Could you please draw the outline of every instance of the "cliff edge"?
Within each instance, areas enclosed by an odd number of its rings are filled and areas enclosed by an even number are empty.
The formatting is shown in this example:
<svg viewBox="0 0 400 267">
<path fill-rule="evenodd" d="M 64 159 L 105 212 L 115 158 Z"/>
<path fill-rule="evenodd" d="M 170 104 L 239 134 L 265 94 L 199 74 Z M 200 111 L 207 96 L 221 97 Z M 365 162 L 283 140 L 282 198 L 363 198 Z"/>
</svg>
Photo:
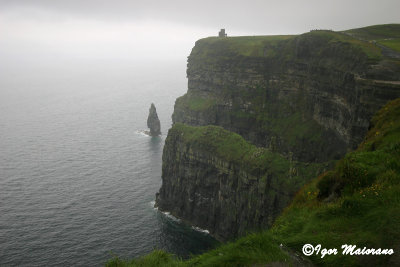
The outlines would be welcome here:
<svg viewBox="0 0 400 267">
<path fill-rule="evenodd" d="M 347 32 L 315 31 L 296 36 L 271 36 L 208 38 L 197 41 L 188 59 L 188 92 L 176 100 L 173 116 L 173 126 L 168 133 L 163 154 L 162 186 L 156 200 L 156 205 L 191 224 L 207 229 L 221 241 L 244 235 L 246 232 L 269 227 L 288 204 L 298 190 L 311 179 L 331 166 L 334 161 L 343 157 L 345 153 L 356 148 L 367 133 L 372 115 L 389 100 L 400 97 L 400 62 L 396 57 L 382 52 L 381 43 L 389 36 L 396 36 L 400 30 L 399 25 L 384 26 L 374 31 L 360 29 Z M 356 36 L 356 32 L 368 32 L 362 37 Z"/>
</svg>

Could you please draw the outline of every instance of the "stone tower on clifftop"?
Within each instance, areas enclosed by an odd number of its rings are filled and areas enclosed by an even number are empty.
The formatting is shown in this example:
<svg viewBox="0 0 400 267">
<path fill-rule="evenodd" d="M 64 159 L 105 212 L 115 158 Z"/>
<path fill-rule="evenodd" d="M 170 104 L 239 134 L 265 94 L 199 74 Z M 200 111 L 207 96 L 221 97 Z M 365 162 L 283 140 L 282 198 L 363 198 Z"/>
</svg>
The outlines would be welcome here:
<svg viewBox="0 0 400 267">
<path fill-rule="evenodd" d="M 219 37 L 227 37 L 227 34 L 225 33 L 225 29 L 221 29 L 219 33 Z"/>
</svg>

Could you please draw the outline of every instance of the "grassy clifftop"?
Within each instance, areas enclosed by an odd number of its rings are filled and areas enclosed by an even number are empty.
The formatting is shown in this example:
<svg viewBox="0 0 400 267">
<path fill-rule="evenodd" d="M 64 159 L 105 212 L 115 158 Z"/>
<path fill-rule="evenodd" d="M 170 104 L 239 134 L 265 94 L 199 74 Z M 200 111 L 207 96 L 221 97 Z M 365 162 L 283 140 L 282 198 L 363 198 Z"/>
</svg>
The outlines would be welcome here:
<svg viewBox="0 0 400 267">
<path fill-rule="evenodd" d="M 353 29 L 345 31 L 345 32 L 353 34 L 357 36 L 358 37 L 368 40 L 380 39 L 389 38 L 400 38 L 400 24 L 384 24 L 380 25 L 375 25 L 361 28 Z"/>
<path fill-rule="evenodd" d="M 387 24 L 385 25 L 378 25 L 338 32 L 326 30 L 317 30 L 299 35 L 252 36 L 229 37 L 225 38 L 213 37 L 204 38 L 196 42 L 192 55 L 202 59 L 211 60 L 231 59 L 237 57 L 255 57 L 267 59 L 293 60 L 295 57 L 294 51 L 300 40 L 308 40 L 312 39 L 316 40 L 316 44 L 319 42 L 327 42 L 334 46 L 337 44 L 347 44 L 361 51 L 366 55 L 368 59 L 375 62 L 382 59 L 382 48 L 378 45 L 382 45 L 395 51 L 400 52 L 400 24 Z M 320 48 L 315 47 L 316 51 Z"/>
<path fill-rule="evenodd" d="M 384 25 L 378 25 L 345 31 L 343 32 L 347 34 L 356 38 L 368 41 L 372 41 L 381 44 L 398 52 L 400 52 L 400 24 L 386 24 Z"/>
<path fill-rule="evenodd" d="M 227 55 L 231 54 L 235 54 L 244 56 L 263 57 L 263 56 L 268 57 L 274 55 L 273 51 L 265 52 L 265 48 L 274 48 L 280 43 L 295 37 L 294 35 L 278 35 L 274 36 L 250 36 L 230 37 L 224 38 L 214 37 L 210 37 L 199 40 L 196 44 L 195 50 L 191 52 L 199 56 L 208 57 L 210 53 L 216 53 L 221 54 L 224 50 Z M 211 49 L 204 49 L 204 47 L 208 47 Z"/>
<path fill-rule="evenodd" d="M 271 230 L 261 233 L 253 234 L 186 261 L 181 261 L 162 251 L 156 251 L 142 258 L 127 262 L 119 259 L 112 259 L 107 266 L 155 266 L 159 264 L 169 266 L 242 266 L 275 262 L 288 263 L 292 261 L 289 255 L 283 250 L 278 247 L 280 243 L 301 255 L 302 245 L 309 243 L 314 245 L 321 244 L 322 248 L 338 248 L 338 255 L 327 255 L 323 258 L 319 255 L 314 255 L 309 258 L 317 265 L 343 266 L 360 266 L 395 265 L 400 263 L 398 256 L 400 235 L 400 155 L 400 98 L 389 103 L 380 110 L 372 120 L 372 126 L 366 138 L 356 151 L 348 153 L 343 159 L 339 161 L 333 170 L 322 175 L 300 190 L 292 203 L 277 220 Z M 351 244 L 361 248 L 392 248 L 396 253 L 392 256 L 357 256 L 341 255 L 340 247 L 344 244 Z"/>
<path fill-rule="evenodd" d="M 214 155 L 221 159 L 232 163 L 251 173 L 261 173 L 273 171 L 275 175 L 281 176 L 282 180 L 287 179 L 289 167 L 296 169 L 296 173 L 302 176 L 300 180 L 307 179 L 308 175 L 314 174 L 321 165 L 317 163 L 304 163 L 293 161 L 285 157 L 266 148 L 258 147 L 248 142 L 240 135 L 226 130 L 219 126 L 212 125 L 199 127 L 190 126 L 180 123 L 176 123 L 169 131 L 168 135 L 172 138 L 177 135 L 187 144 L 197 151 L 204 151 Z"/>
<path fill-rule="evenodd" d="M 399 25 L 393 24 L 395 35 L 389 35 L 393 32 L 388 30 L 386 26 L 384 28 L 387 34 L 377 35 L 369 34 L 369 31 L 363 29 L 341 32 L 337 32 L 325 30 L 318 30 L 299 35 L 254 36 L 228 37 L 226 38 L 210 37 L 199 40 L 196 44 L 195 49 L 192 53 L 197 56 L 208 58 L 214 53 L 219 56 L 225 55 L 230 57 L 235 56 L 270 58 L 272 59 L 284 55 L 283 59 L 290 60 L 295 56 L 292 52 L 300 39 L 313 39 L 331 43 L 332 44 L 337 43 L 348 44 L 362 51 L 370 60 L 379 60 L 382 56 L 380 48 L 370 41 L 375 40 L 377 36 L 382 44 L 387 41 L 388 35 L 393 40 L 398 40 L 399 37 L 397 37 Z M 281 53 L 282 47 L 287 53 Z M 382 32 L 377 30 L 371 32 Z M 210 49 L 203 49 L 206 47 Z"/>
</svg>

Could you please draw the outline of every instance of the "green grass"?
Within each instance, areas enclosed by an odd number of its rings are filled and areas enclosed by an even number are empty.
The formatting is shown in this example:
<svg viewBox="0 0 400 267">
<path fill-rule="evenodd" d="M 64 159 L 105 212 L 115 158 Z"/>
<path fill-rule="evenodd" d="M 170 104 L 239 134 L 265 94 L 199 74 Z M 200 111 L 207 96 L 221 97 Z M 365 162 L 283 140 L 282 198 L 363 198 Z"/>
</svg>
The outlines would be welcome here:
<svg viewBox="0 0 400 267">
<path fill-rule="evenodd" d="M 146 255 L 136 259 L 128 260 L 122 259 L 116 256 L 108 261 L 105 265 L 108 267 L 126 267 L 133 266 L 138 267 L 142 266 L 153 267 L 164 266 L 166 267 L 185 266 L 181 260 L 173 257 L 174 256 L 161 250 L 154 250 L 154 251 Z"/>
<path fill-rule="evenodd" d="M 301 35 L 283 35 L 261 36 L 246 36 L 221 38 L 217 37 L 210 37 L 202 39 L 196 42 L 196 46 L 193 49 L 191 55 L 199 59 L 204 63 L 212 63 L 218 61 L 230 61 L 237 57 L 254 57 L 284 60 L 295 60 L 294 51 L 296 47 L 296 43 L 299 38 L 310 37 L 322 38 L 329 43 L 346 43 L 360 49 L 372 61 L 377 61 L 382 58 L 381 49 L 371 41 L 375 41 L 397 51 L 399 46 L 398 40 L 400 37 L 400 24 L 388 24 L 384 25 L 379 25 L 339 32 L 329 31 L 314 31 Z M 395 40 L 385 40 L 392 37 Z M 207 67 L 212 68 L 213 64 Z"/>
<path fill-rule="evenodd" d="M 355 37 L 367 40 L 375 40 L 389 38 L 400 38 L 400 24 L 384 24 L 382 25 L 375 25 L 361 28 L 353 29 L 345 31 L 344 32 L 354 35 Z"/>
<path fill-rule="evenodd" d="M 205 61 L 226 60 L 232 59 L 237 56 L 269 58 L 273 58 L 285 56 L 287 60 L 293 59 L 293 51 L 295 43 L 291 44 L 290 41 L 297 38 L 310 37 L 323 38 L 328 42 L 332 43 L 337 42 L 347 43 L 358 48 L 367 55 L 370 60 L 379 60 L 381 57 L 381 49 L 371 42 L 372 39 L 359 40 L 359 38 L 366 36 L 379 36 L 377 35 L 364 35 L 355 30 L 351 30 L 343 32 L 323 31 L 314 31 L 301 35 L 252 36 L 230 37 L 224 38 L 214 37 L 210 37 L 199 40 L 192 51 L 192 55 Z M 398 35 L 396 28 L 392 30 L 388 30 L 383 26 L 382 31 L 386 33 L 380 35 L 379 39 L 386 38 L 393 38 Z M 285 55 L 282 55 L 282 51 L 285 51 Z M 395 35 L 390 35 L 392 33 Z"/>
<path fill-rule="evenodd" d="M 268 57 L 274 55 L 274 48 L 282 41 L 288 40 L 294 37 L 293 35 L 278 35 L 274 36 L 251 36 L 229 37 L 226 38 L 212 37 L 205 38 L 198 41 L 203 46 L 207 46 L 211 48 L 217 48 L 223 46 L 226 50 L 231 51 L 243 56 Z M 198 46 L 198 44 L 195 45 Z"/>
<path fill-rule="evenodd" d="M 400 264 L 387 255 L 360 257 L 341 254 L 341 245 L 346 244 L 353 244 L 360 248 L 393 248 L 397 252 L 400 236 L 400 98 L 385 105 L 372 119 L 372 126 L 363 142 L 356 151 L 351 152 L 338 162 L 334 169 L 314 179 L 297 193 L 292 203 L 276 221 L 269 231 L 254 233 L 187 260 L 176 259 L 171 255 L 161 251 L 155 251 L 143 257 L 130 261 L 126 261 L 116 258 L 110 260 L 106 266 L 254 266 L 276 262 L 292 264 L 291 260 L 287 253 L 278 247 L 282 243 L 296 253 L 301 254 L 302 246 L 307 243 L 315 245 L 321 244 L 323 248 L 338 248 L 339 255 L 328 255 L 323 258 L 319 255 L 314 255 L 309 258 L 315 265 L 330 266 L 384 266 Z M 184 133 L 184 139 L 191 142 L 201 139 L 207 143 L 213 144 L 212 148 L 216 153 L 231 154 L 234 160 L 239 160 L 241 154 L 245 160 L 257 149 L 243 142 L 240 136 L 233 134 L 227 134 L 225 130 L 214 127 L 202 127 L 200 131 L 196 128 L 177 124 L 177 130 Z M 229 142 L 234 142 L 236 146 L 228 147 Z M 207 141 L 209 137 L 212 141 Z"/>
<path fill-rule="evenodd" d="M 342 35 L 341 34 L 341 38 L 338 39 L 343 42 L 347 42 L 357 47 L 358 47 L 367 55 L 368 59 L 373 60 L 380 60 L 382 56 L 381 50 L 382 49 L 372 43 L 368 42 L 361 41 L 353 38 L 348 38 L 348 36 Z"/>
<path fill-rule="evenodd" d="M 320 31 L 314 31 L 306 34 L 304 35 L 309 35 L 314 36 L 323 37 L 330 41 L 327 42 L 330 43 L 335 43 L 339 42 L 351 44 L 351 45 L 360 49 L 367 55 L 368 59 L 373 60 L 377 60 L 381 59 L 382 55 L 381 53 L 381 49 L 371 42 L 365 41 L 363 41 L 343 33 L 348 33 L 350 32 L 346 32 Z"/>
<path fill-rule="evenodd" d="M 196 256 L 184 261 L 173 257 L 173 255 L 167 253 L 159 250 L 156 250 L 149 254 L 134 260 L 125 260 L 115 257 L 109 260 L 106 264 L 107 267 L 136 267 L 145 266 L 156 267 L 161 266 L 172 267 L 195 266 L 225 266 L 229 267 L 234 266 L 257 266 L 257 264 L 263 264 L 267 262 L 271 263 L 276 262 L 282 262 L 290 264 L 291 260 L 287 253 L 279 247 L 279 244 L 273 239 L 269 233 L 265 232 L 263 233 L 255 234 L 251 234 L 235 242 L 228 243 L 206 253 Z"/>
<path fill-rule="evenodd" d="M 366 41 L 374 41 L 398 52 L 400 52 L 400 24 L 385 24 L 383 25 L 377 25 L 345 31 L 344 32 L 356 38 L 361 39 Z M 370 42 L 370 44 L 374 44 Z M 365 42 L 363 43 L 369 43 Z"/>
<path fill-rule="evenodd" d="M 275 175 L 282 177 L 282 181 L 287 180 L 288 174 L 290 167 L 290 161 L 283 156 L 268 149 L 258 147 L 248 142 L 240 135 L 226 130 L 218 126 L 208 126 L 198 127 L 190 126 L 180 123 L 176 123 L 169 131 L 168 138 L 180 138 L 181 142 L 190 145 L 192 149 L 201 151 L 204 150 L 208 153 L 213 154 L 219 158 L 237 165 L 251 173 L 261 173 L 273 171 Z M 304 173 L 298 173 L 299 181 L 306 178 L 311 173 L 316 173 L 321 164 L 315 163 L 308 164 L 297 162 L 291 163 L 305 171 Z"/>
<path fill-rule="evenodd" d="M 310 182 L 298 191 L 290 206 L 279 216 L 270 230 L 249 235 L 187 260 L 179 259 L 165 252 L 158 250 L 134 260 L 125 260 L 115 257 L 108 262 L 107 266 L 255 266 L 274 262 L 291 263 L 289 255 L 278 247 L 281 243 L 300 255 L 302 246 L 307 243 L 315 245 L 320 244 L 326 248 L 339 248 L 344 244 L 353 244 L 359 247 L 378 248 L 394 248 L 398 254 L 400 235 L 400 98 L 385 105 L 373 118 L 370 129 L 364 141 L 356 151 L 349 152 L 333 169 L 313 179 L 320 165 L 309 165 L 297 162 L 292 163 L 299 170 L 297 175 L 290 184 L 287 179 L 290 163 L 288 159 L 267 149 L 258 148 L 244 140 L 241 136 L 216 126 L 192 127 L 176 123 L 167 138 L 180 138 L 189 145 L 197 149 L 204 149 L 251 172 L 267 172 L 276 175 L 282 183 L 278 185 L 292 190 L 306 181 Z M 212 69 L 214 65 L 207 65 L 207 60 L 232 62 L 236 57 L 252 57 L 277 58 L 282 51 L 288 51 L 284 60 L 293 60 L 293 46 L 298 36 L 261 36 L 251 37 L 206 38 L 199 41 L 191 54 L 199 56 L 199 62 Z M 350 30 L 343 33 L 325 31 L 317 31 L 304 34 L 304 38 L 312 37 L 331 45 L 346 43 L 362 51 L 370 60 L 381 60 L 381 50 L 369 41 L 374 40 L 399 52 L 400 24 L 389 24 Z M 384 266 L 400 264 L 387 256 L 372 256 L 364 257 L 339 255 L 322 257 L 315 255 L 309 258 L 315 265 L 330 266 Z M 314 125 L 295 125 L 302 117 L 298 114 L 295 113 L 271 124 L 285 141 L 292 142 L 299 136 L 305 136 L 307 140 L 313 138 L 318 143 L 317 129 L 310 130 Z M 216 104 L 215 100 L 187 95 L 178 99 L 177 103 L 182 102 L 188 110 L 197 112 L 209 110 Z M 260 109 L 255 111 L 256 120 L 268 122 L 269 114 Z M 237 117 L 247 118 L 248 114 L 237 110 L 233 110 Z M 356 38 L 344 34 L 351 34 Z"/>
<path fill-rule="evenodd" d="M 398 52 L 400 52 L 400 38 L 396 38 L 394 39 L 388 39 L 378 40 L 378 44 L 379 43 L 389 48 Z"/>
<path fill-rule="evenodd" d="M 398 245 L 400 237 L 400 186 L 400 98 L 384 107 L 372 120 L 373 127 L 369 132 L 365 140 L 356 151 L 348 153 L 345 158 L 338 162 L 334 170 L 326 173 L 305 187 L 298 193 L 293 202 L 279 218 L 270 232 L 273 236 L 296 251 L 300 251 L 304 243 L 319 244 L 327 248 L 340 248 L 342 244 L 352 244 L 362 247 L 366 246 L 370 248 L 393 248 Z M 385 256 L 370 256 L 367 263 L 360 257 L 337 255 L 327 257 L 323 259 L 317 256 L 311 257 L 316 264 L 331 265 L 382 265 L 387 265 L 389 258 Z M 330 195 L 332 200 L 325 202 L 329 197 Z"/>
<path fill-rule="evenodd" d="M 276 262 L 280 262 L 291 263 L 291 259 L 286 252 L 280 249 L 279 244 L 271 236 L 267 231 L 262 233 L 254 233 L 238 240 L 238 241 L 229 243 L 221 246 L 211 251 L 195 257 L 185 262 L 189 266 L 257 266 L 257 264 L 262 264 Z"/>
<path fill-rule="evenodd" d="M 208 109 L 216 104 L 216 100 L 214 99 L 206 98 L 199 96 L 186 94 L 182 96 L 178 98 L 177 97 L 176 104 L 181 106 L 186 109 L 189 109 L 196 112 L 208 110 Z"/>
<path fill-rule="evenodd" d="M 271 124 L 271 129 L 276 133 L 290 145 L 294 147 L 302 140 L 300 139 L 305 139 L 309 142 L 318 143 L 322 142 L 321 137 L 322 127 L 312 119 L 305 120 L 304 117 L 306 116 L 298 112 L 297 112 L 275 120 Z"/>
<path fill-rule="evenodd" d="M 220 91 L 221 96 L 208 94 L 208 98 L 204 98 L 193 93 L 179 97 L 176 102 L 175 108 L 183 113 L 198 114 L 198 112 L 207 112 L 202 114 L 203 117 L 209 116 L 210 117 L 217 116 L 217 105 L 225 105 L 217 99 L 233 99 L 232 104 L 228 110 L 224 111 L 226 116 L 235 122 L 236 127 L 248 128 L 249 122 L 252 122 L 253 127 L 258 127 L 262 131 L 268 132 L 272 136 L 276 136 L 291 148 L 297 147 L 299 143 L 304 144 L 304 140 L 314 144 L 327 142 L 321 138 L 324 128 L 314 120 L 310 118 L 311 115 L 299 112 L 293 112 L 293 110 L 307 110 L 305 99 L 299 100 L 302 96 L 297 95 L 291 99 L 284 102 L 266 101 L 267 90 L 271 96 L 278 93 L 278 90 L 259 86 L 255 88 L 244 90 L 234 90 L 230 88 Z M 243 110 L 241 103 L 235 102 L 235 96 L 241 95 L 240 101 L 252 103 L 248 110 Z M 292 107 L 296 104 L 296 108 Z"/>
<path fill-rule="evenodd" d="M 236 51 L 240 54 L 245 56 L 249 56 L 264 57 L 262 56 L 270 57 L 274 55 L 274 49 L 278 45 L 280 41 L 288 40 L 294 37 L 293 35 L 281 35 L 277 36 L 254 36 L 234 37 L 228 38 L 231 49 Z"/>
</svg>

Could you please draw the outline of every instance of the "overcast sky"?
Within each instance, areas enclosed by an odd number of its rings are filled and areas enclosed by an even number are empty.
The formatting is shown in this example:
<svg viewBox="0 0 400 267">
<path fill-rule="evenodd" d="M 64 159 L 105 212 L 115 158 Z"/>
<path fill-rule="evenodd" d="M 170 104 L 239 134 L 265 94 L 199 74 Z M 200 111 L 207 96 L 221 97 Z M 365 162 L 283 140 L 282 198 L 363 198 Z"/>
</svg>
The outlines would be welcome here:
<svg viewBox="0 0 400 267">
<path fill-rule="evenodd" d="M 0 56 L 4 59 L 19 61 L 40 60 L 59 58 L 84 59 L 131 60 L 161 59 L 166 60 L 185 60 L 197 39 L 218 34 L 219 28 L 226 28 L 228 35 L 298 34 L 317 28 L 341 30 L 377 24 L 400 23 L 400 0 L 337 0 L 333 1 L 319 0 L 273 0 L 220 1 L 214 0 L 172 0 L 166 1 L 107 0 L 0 0 Z"/>
</svg>

